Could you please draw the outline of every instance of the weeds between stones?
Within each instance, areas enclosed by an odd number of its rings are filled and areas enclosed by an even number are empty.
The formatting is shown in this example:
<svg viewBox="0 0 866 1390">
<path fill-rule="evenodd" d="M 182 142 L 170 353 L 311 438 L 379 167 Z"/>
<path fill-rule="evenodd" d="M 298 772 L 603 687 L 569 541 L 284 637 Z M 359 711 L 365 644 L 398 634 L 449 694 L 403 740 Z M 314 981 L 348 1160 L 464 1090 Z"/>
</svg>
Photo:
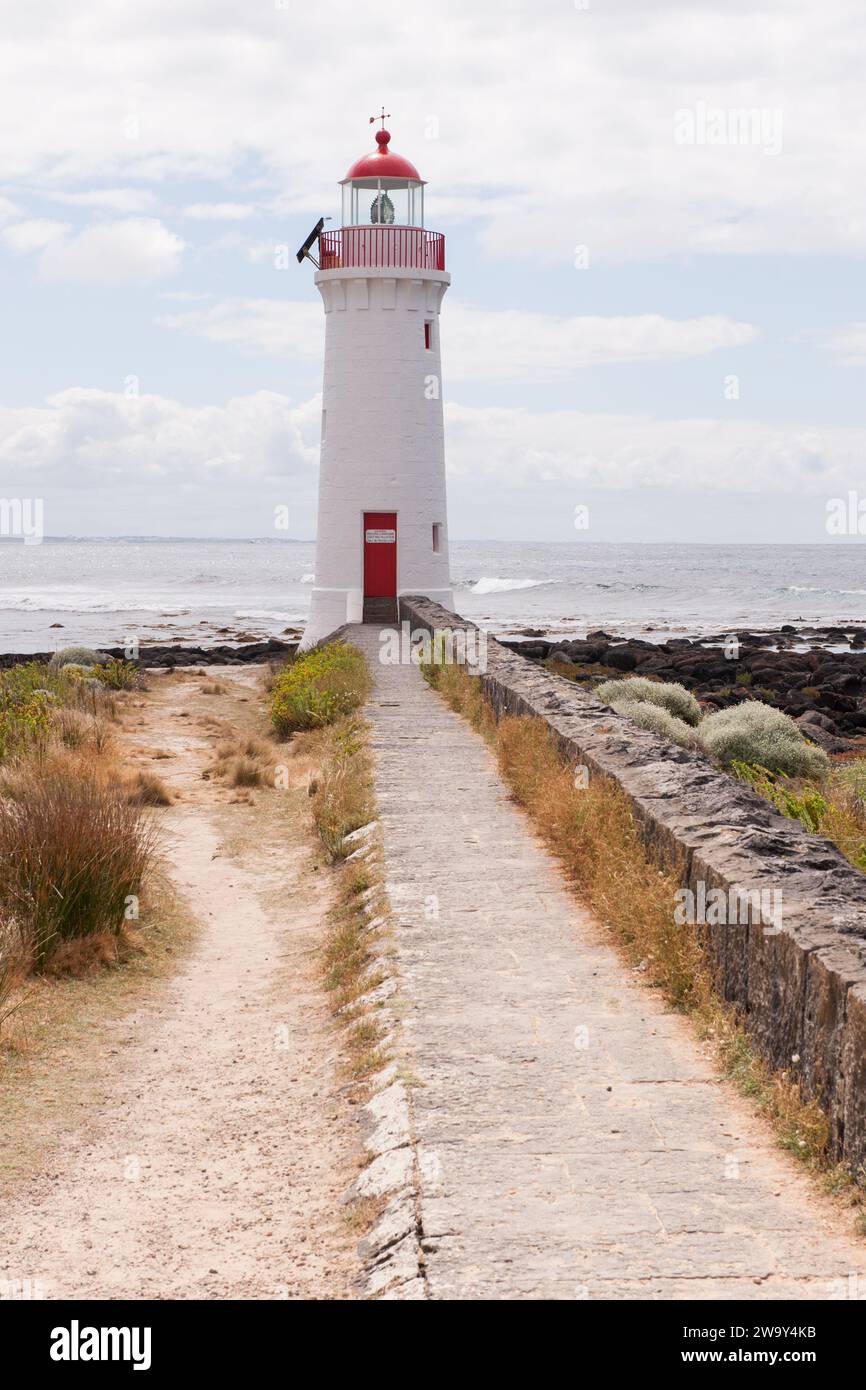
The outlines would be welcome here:
<svg viewBox="0 0 866 1390">
<path fill-rule="evenodd" d="M 374 805 L 371 761 L 367 744 L 367 726 L 357 715 L 337 721 L 327 732 L 320 771 L 311 788 L 313 817 L 319 834 L 332 862 L 345 858 L 350 851 L 345 842 L 345 836 L 367 824 L 372 818 L 371 809 Z"/>
<path fill-rule="evenodd" d="M 328 860 L 339 874 L 337 900 L 329 915 L 327 933 L 322 952 L 323 985 L 333 995 L 335 1012 L 343 1024 L 348 1074 L 355 1083 L 367 1082 L 390 1061 L 378 1008 L 365 998 L 387 978 L 380 947 L 383 936 L 381 919 L 388 916 L 375 823 L 377 818 L 368 727 L 360 716 L 351 712 L 315 732 L 301 735 L 307 750 L 316 754 L 317 771 L 310 784 L 312 816 Z M 354 683 L 356 693 L 370 688 L 364 655 L 353 648 L 352 669 L 357 673 L 357 658 L 363 663 L 362 678 Z M 369 826 L 369 834 L 347 842 L 347 837 Z"/>
</svg>

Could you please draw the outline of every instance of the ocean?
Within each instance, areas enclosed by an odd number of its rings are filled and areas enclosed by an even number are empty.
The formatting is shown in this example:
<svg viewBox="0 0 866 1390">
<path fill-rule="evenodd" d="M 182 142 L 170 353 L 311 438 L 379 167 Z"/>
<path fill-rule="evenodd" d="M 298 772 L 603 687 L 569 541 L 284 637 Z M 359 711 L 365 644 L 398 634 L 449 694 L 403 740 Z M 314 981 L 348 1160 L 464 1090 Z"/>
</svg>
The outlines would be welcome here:
<svg viewBox="0 0 866 1390">
<path fill-rule="evenodd" d="M 796 624 L 866 624 L 866 547 L 859 544 L 744 546 L 659 544 L 474 542 L 451 542 L 452 574 L 457 610 L 500 636 L 533 627 L 557 635 L 580 636 L 595 628 L 661 640 L 670 635 Z M 211 643 L 287 635 L 304 624 L 315 567 L 314 543 L 274 540 L 69 539 L 27 546 L 19 540 L 0 541 L 0 651 L 45 651 L 73 644 L 120 645 L 133 634 L 141 641 Z"/>
</svg>

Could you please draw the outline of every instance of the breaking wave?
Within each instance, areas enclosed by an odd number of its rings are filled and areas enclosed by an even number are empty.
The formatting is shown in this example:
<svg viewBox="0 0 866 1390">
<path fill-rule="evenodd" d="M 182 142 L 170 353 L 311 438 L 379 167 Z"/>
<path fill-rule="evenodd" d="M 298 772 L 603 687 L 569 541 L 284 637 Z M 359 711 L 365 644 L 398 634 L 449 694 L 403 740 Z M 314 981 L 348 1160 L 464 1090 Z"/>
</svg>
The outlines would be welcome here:
<svg viewBox="0 0 866 1390">
<path fill-rule="evenodd" d="M 483 577 L 468 584 L 470 591 L 476 594 L 482 595 L 529 589 L 541 586 L 550 581 L 541 580 L 504 578 L 495 577 Z"/>
</svg>

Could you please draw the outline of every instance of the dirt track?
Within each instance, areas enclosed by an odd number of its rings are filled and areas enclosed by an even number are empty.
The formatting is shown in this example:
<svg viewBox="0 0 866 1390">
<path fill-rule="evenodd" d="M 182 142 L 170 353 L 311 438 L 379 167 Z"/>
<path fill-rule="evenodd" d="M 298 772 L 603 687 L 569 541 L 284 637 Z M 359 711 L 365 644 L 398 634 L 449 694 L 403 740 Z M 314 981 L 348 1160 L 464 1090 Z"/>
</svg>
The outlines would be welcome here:
<svg viewBox="0 0 866 1390">
<path fill-rule="evenodd" d="M 256 791 L 248 803 L 202 773 L 210 762 L 219 719 L 241 729 L 254 723 L 256 670 L 217 674 L 225 693 L 205 694 L 197 677 L 152 677 L 150 694 L 124 718 L 123 737 L 137 763 L 158 774 L 180 799 L 159 813 L 171 877 L 200 924 L 197 940 L 174 977 L 151 986 L 133 1014 L 86 1036 L 95 1074 L 105 1071 L 107 1049 L 112 1053 L 109 1089 L 94 1087 L 94 1105 L 64 1134 L 62 1112 L 57 1119 L 57 1142 L 44 1169 L 14 1180 L 5 1192 L 0 1278 L 39 1281 L 48 1298 L 350 1298 L 356 1238 L 341 1216 L 340 1197 L 357 1168 L 353 1125 L 337 1089 L 337 1042 L 317 980 L 314 954 L 327 905 L 326 875 L 315 872 L 303 792 Z"/>
</svg>

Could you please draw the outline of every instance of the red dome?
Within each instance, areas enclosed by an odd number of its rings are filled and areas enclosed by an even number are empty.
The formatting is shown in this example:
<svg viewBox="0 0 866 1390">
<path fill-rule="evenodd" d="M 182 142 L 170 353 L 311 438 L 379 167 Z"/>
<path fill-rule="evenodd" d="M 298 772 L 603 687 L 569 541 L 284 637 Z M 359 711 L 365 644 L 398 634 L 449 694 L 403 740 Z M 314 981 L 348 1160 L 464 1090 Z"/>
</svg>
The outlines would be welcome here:
<svg viewBox="0 0 866 1390">
<path fill-rule="evenodd" d="M 397 179 L 423 182 L 415 166 L 406 159 L 389 150 L 390 133 L 383 129 L 376 132 L 377 150 L 362 157 L 353 164 L 342 182 L 363 179 Z"/>
</svg>

